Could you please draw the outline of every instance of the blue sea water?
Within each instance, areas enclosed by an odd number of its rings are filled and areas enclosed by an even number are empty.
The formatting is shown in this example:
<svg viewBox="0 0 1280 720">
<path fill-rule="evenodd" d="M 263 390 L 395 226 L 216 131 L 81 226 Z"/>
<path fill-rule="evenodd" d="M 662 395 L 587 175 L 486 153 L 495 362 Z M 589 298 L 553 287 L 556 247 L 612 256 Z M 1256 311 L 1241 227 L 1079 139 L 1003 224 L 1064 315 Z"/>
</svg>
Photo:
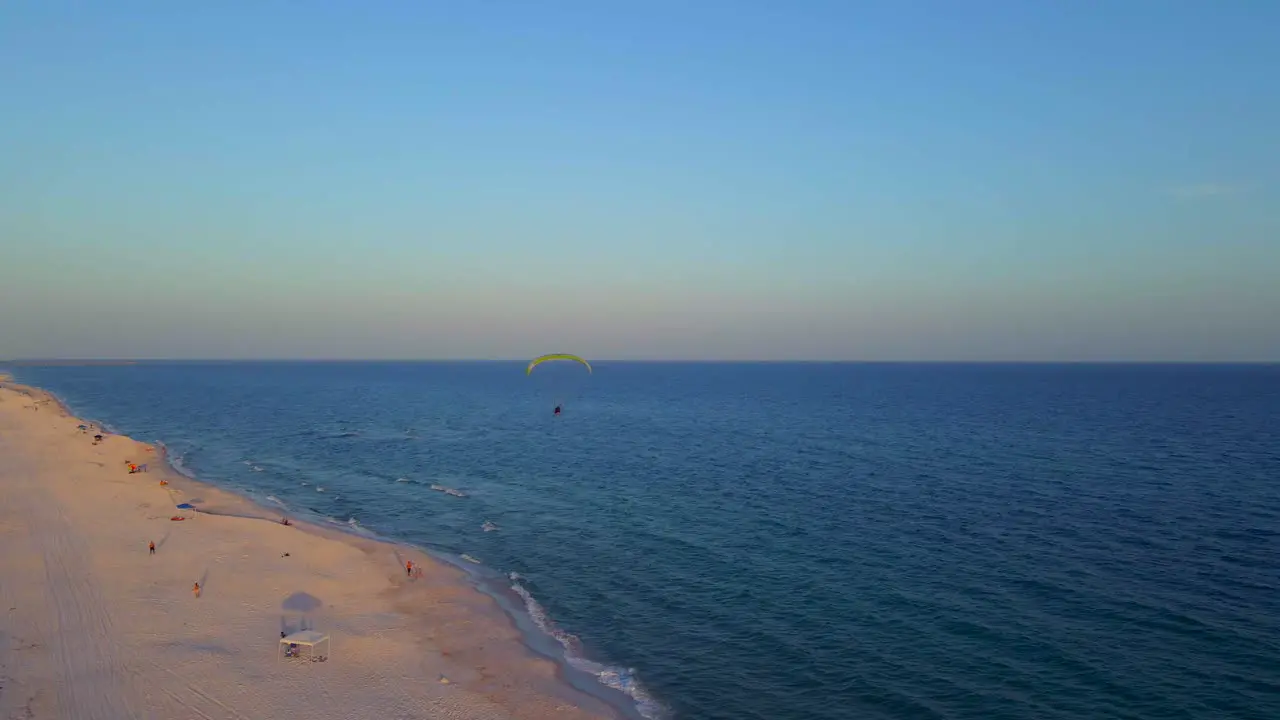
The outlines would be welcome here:
<svg viewBox="0 0 1280 720">
<path fill-rule="evenodd" d="M 15 367 L 17 379 L 51 389 L 79 412 L 141 439 L 160 440 L 199 478 L 445 553 L 468 554 L 514 579 L 534 610 L 605 682 L 630 690 L 650 717 L 708 720 L 1184 718 L 1280 718 L 1280 366 L 737 364 L 598 363 L 592 375 L 566 364 L 527 376 L 512 363 L 164 363 L 127 366 Z M 432 484 L 462 491 L 466 498 L 431 490 Z"/>
</svg>

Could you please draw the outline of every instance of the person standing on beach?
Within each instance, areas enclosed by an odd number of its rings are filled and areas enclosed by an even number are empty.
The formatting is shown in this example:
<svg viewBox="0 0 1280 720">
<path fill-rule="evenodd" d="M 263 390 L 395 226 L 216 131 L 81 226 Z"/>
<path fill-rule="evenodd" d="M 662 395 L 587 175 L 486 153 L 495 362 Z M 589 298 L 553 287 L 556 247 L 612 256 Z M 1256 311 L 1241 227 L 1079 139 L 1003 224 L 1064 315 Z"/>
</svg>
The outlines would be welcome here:
<svg viewBox="0 0 1280 720">
<path fill-rule="evenodd" d="M 152 540 L 152 542 L 149 542 L 149 555 L 155 555 L 156 549 L 155 544 Z"/>
<path fill-rule="evenodd" d="M 193 597 L 199 598 L 201 589 L 200 585 L 197 581 L 193 586 Z"/>
<path fill-rule="evenodd" d="M 413 564 L 411 560 L 406 561 L 406 573 L 407 577 L 412 577 L 413 571 Z"/>
</svg>

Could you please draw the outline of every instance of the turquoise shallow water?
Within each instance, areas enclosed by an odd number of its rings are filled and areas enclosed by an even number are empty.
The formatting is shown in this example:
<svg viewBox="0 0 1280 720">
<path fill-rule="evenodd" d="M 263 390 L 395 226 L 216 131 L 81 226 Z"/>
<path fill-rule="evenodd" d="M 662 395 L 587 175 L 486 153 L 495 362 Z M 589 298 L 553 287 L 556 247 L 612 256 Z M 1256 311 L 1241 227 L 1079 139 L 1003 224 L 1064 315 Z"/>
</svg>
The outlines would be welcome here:
<svg viewBox="0 0 1280 720">
<path fill-rule="evenodd" d="M 590 377 L 564 365 L 529 379 L 517 363 L 258 363 L 14 368 L 18 379 L 52 389 L 78 412 L 142 439 L 163 441 L 187 471 L 262 499 L 449 553 L 466 553 L 510 577 L 535 618 L 559 637 L 602 682 L 628 690 L 649 716 L 716 720 L 874 718 L 1279 718 L 1280 694 L 1280 367 L 779 364 L 600 364 Z"/>
</svg>

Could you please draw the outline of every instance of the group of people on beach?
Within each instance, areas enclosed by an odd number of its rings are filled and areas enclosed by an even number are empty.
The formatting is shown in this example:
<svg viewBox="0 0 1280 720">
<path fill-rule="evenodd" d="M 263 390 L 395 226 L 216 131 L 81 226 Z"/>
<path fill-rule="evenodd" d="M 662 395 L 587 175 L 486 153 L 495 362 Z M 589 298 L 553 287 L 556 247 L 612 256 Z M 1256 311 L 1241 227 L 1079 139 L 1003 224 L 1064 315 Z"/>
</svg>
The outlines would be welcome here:
<svg viewBox="0 0 1280 720">
<path fill-rule="evenodd" d="M 125 461 L 129 474 L 135 474 L 141 472 L 147 472 L 147 464 L 137 464 L 127 460 Z M 202 590 L 200 581 L 193 582 L 192 593 L 194 598 L 199 598 Z M 157 549 L 156 543 L 153 540 L 148 542 L 148 556 L 155 556 Z M 168 485 L 167 481 L 162 479 L 159 485 L 164 486 Z M 170 519 L 186 519 L 180 516 L 176 516 Z M 151 452 L 150 447 L 146 451 Z M 286 520 L 285 524 L 289 524 Z M 99 438 L 102 436 L 95 436 Z"/>
<path fill-rule="evenodd" d="M 82 433 L 86 434 L 91 430 L 96 430 L 97 427 L 85 424 L 80 424 L 77 429 Z M 93 436 L 93 444 L 96 445 L 102 442 L 104 437 L 102 434 L 98 433 Z"/>
</svg>

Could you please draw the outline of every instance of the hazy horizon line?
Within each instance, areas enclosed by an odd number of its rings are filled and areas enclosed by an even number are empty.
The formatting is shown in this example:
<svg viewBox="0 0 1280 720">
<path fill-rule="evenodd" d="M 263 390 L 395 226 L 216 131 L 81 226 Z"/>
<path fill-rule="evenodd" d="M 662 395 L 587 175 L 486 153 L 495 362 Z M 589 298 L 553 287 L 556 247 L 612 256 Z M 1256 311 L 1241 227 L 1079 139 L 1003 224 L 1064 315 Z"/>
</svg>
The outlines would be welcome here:
<svg viewBox="0 0 1280 720">
<path fill-rule="evenodd" d="M 732 364 L 855 365 L 1188 365 L 1211 366 L 1280 365 L 1280 359 L 1257 360 L 1106 359 L 1015 360 L 1001 359 L 966 360 L 962 359 L 902 359 L 880 360 L 848 359 L 711 359 L 592 357 L 592 364 Z M 250 358 L 19 358 L 0 360 L 0 367 L 97 365 L 104 366 L 172 363 L 178 364 L 297 363 L 439 364 L 454 363 L 506 363 L 521 364 L 529 362 L 532 357 L 471 358 L 330 358 L 322 357 Z"/>
</svg>

